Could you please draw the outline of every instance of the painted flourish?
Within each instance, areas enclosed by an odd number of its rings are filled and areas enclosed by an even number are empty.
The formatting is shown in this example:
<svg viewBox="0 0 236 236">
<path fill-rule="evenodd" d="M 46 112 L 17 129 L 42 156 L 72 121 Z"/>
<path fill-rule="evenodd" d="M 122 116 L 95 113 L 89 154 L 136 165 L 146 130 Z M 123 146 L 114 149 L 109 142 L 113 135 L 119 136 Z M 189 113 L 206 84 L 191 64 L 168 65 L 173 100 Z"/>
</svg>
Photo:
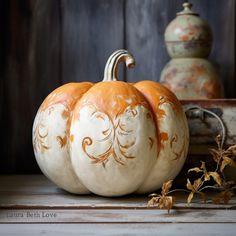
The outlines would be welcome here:
<svg viewBox="0 0 236 236">
<path fill-rule="evenodd" d="M 150 81 L 143 81 L 133 84 L 117 81 L 117 72 L 116 68 L 119 61 L 126 60 L 126 65 L 130 67 L 135 63 L 132 57 L 126 50 L 119 50 L 109 58 L 104 75 L 104 81 L 96 84 L 86 83 L 76 83 L 64 85 L 52 92 L 45 100 L 38 111 L 34 122 L 32 135 L 35 157 L 43 173 L 60 187 L 70 192 L 80 194 L 86 194 L 90 192 L 104 196 L 119 196 L 135 192 L 140 193 L 147 193 L 160 188 L 163 182 L 174 178 L 178 174 L 184 163 L 187 154 L 189 139 L 186 117 L 178 100 L 174 94 L 158 83 Z"/>
</svg>

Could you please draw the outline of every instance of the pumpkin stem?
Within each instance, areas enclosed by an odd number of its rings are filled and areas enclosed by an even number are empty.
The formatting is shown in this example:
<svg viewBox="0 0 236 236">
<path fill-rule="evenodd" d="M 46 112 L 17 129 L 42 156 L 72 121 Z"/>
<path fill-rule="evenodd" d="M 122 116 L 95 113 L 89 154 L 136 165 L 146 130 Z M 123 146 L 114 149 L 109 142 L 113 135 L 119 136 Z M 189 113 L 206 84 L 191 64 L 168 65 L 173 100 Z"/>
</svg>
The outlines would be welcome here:
<svg viewBox="0 0 236 236">
<path fill-rule="evenodd" d="M 106 64 L 104 72 L 104 77 L 103 81 L 116 81 L 117 79 L 118 63 L 123 61 L 124 62 L 125 62 L 127 68 L 130 68 L 134 67 L 135 63 L 135 61 L 133 57 L 128 51 L 122 49 L 114 52 L 109 58 Z"/>
</svg>

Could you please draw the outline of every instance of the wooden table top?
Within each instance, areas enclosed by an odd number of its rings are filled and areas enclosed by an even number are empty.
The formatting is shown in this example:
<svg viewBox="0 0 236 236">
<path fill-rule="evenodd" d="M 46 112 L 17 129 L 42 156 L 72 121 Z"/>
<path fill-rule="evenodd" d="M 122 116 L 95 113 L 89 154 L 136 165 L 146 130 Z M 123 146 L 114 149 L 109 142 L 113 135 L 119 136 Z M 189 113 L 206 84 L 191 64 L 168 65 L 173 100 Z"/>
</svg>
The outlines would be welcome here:
<svg viewBox="0 0 236 236">
<path fill-rule="evenodd" d="M 70 194 L 60 189 L 42 175 L 2 175 L 0 178 L 0 235 L 64 235 L 68 233 L 79 235 L 186 235 L 221 235 L 236 235 L 236 198 L 231 199 L 228 205 L 217 205 L 210 203 L 204 204 L 200 202 L 200 199 L 196 199 L 189 205 L 186 204 L 186 195 L 182 194 L 178 194 L 175 206 L 168 215 L 167 210 L 162 210 L 147 207 L 148 196 L 128 195 L 130 196 L 115 198 L 106 198 L 93 195 L 78 196 Z"/>
</svg>

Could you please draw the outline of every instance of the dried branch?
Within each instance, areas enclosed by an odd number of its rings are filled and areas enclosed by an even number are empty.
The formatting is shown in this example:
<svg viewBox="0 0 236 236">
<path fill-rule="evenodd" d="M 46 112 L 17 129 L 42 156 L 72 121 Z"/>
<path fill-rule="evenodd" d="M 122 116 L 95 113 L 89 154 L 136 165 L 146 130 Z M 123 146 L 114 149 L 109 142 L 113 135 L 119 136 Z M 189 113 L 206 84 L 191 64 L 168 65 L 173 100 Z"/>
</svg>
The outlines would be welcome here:
<svg viewBox="0 0 236 236">
<path fill-rule="evenodd" d="M 202 190 L 209 189 L 213 189 L 219 191 L 213 198 L 212 201 L 213 203 L 218 204 L 222 202 L 226 205 L 234 195 L 234 191 L 236 188 L 235 182 L 231 180 L 229 181 L 226 180 L 224 174 L 225 167 L 228 166 L 236 168 L 236 160 L 235 162 L 236 154 L 236 144 L 224 149 L 222 143 L 222 139 L 220 135 L 218 135 L 215 140 L 216 140 L 217 148 L 215 149 L 210 149 L 211 157 L 216 164 L 215 170 L 211 171 L 208 170 L 204 161 L 201 161 L 201 167 L 194 167 L 188 170 L 188 173 L 192 172 L 198 174 L 198 177 L 191 182 L 188 178 L 187 180 L 186 187 L 188 189 L 178 189 L 170 190 L 172 186 L 173 180 L 170 180 L 164 183 L 163 184 L 161 194 L 152 194 L 148 196 L 152 198 L 148 202 L 148 207 L 156 207 L 160 209 L 167 209 L 168 213 L 173 206 L 175 201 L 174 197 L 170 195 L 174 192 L 180 191 L 188 193 L 187 202 L 189 204 L 191 203 L 195 195 L 196 194 L 200 195 L 203 201 L 206 202 L 207 195 Z M 206 185 L 206 183 L 212 179 L 215 183 L 214 185 Z M 199 173 L 202 175 L 199 178 Z"/>
</svg>

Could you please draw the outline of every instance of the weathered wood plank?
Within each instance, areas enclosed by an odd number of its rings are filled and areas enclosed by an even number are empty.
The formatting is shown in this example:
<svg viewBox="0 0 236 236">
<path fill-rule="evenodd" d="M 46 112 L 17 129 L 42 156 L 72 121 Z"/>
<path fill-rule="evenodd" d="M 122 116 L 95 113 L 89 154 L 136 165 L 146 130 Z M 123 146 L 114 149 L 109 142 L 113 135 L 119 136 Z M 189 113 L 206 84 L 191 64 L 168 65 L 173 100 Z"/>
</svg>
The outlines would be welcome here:
<svg viewBox="0 0 236 236">
<path fill-rule="evenodd" d="M 148 195 L 132 195 L 116 198 L 108 198 L 91 195 L 87 195 L 83 196 L 70 194 L 58 188 L 42 175 L 35 175 L 31 176 L 0 176 L 0 207 L 7 209 L 30 209 L 34 208 L 41 209 L 57 208 L 70 209 L 146 209 L 148 200 L 149 200 Z M 209 204 L 202 204 L 202 203 L 199 197 L 194 198 L 193 203 L 189 205 L 186 204 L 187 195 L 179 193 L 176 196 L 176 201 L 175 208 L 178 209 L 202 208 L 213 209 L 236 209 L 236 198 L 232 198 L 228 205 L 216 205 L 209 202 Z"/>
<path fill-rule="evenodd" d="M 5 26 L 4 41 L 5 54 L 2 55 L 5 67 L 3 76 L 1 78 L 3 85 L 4 95 L 3 112 L 3 123 L 1 123 L 4 135 L 2 139 L 3 154 L 0 160 L 0 173 L 17 173 L 22 172 L 33 173 L 39 173 L 38 167 L 33 157 L 31 137 L 31 131 L 33 119 L 40 104 L 47 94 L 61 83 L 60 78 L 60 25 L 58 1 L 54 0 L 45 2 L 38 0 L 28 0 L 26 1 L 8 1 L 3 9 L 5 18 L 4 22 Z"/>
<path fill-rule="evenodd" d="M 131 196 L 123 198 L 105 198 L 92 195 L 85 196 L 81 196 L 70 194 L 60 189 L 50 181 L 46 177 L 42 175 L 21 175 L 15 176 L 0 176 L 0 207 L 19 208 L 30 208 L 34 207 L 41 208 L 55 207 L 76 208 L 123 208 L 127 207 L 129 208 L 146 207 L 148 198 L 144 197 Z"/>
<path fill-rule="evenodd" d="M 236 210 L 219 210 L 211 209 L 210 211 L 207 209 L 183 209 L 173 210 L 168 214 L 166 210 L 151 210 L 139 209 L 135 210 L 131 209 L 105 209 L 96 209 L 92 210 L 76 209 L 71 210 L 65 209 L 47 209 L 43 210 L 39 209 L 23 210 L 24 209 L 19 210 L 15 209 L 14 210 L 4 209 L 0 209 L 0 223 L 24 223 L 35 223 L 33 222 L 42 223 L 54 223 L 58 222 L 71 223 L 226 223 L 236 223 Z"/>
<path fill-rule="evenodd" d="M 68 1 L 62 0 L 61 2 L 62 16 L 62 60 L 63 70 L 62 74 L 63 78 L 63 83 L 74 81 L 86 81 L 97 82 L 103 80 L 103 72 L 106 61 L 112 52 L 116 50 L 124 47 L 124 25 L 123 8 L 124 0 L 119 0 L 115 1 L 105 0 L 100 1 L 94 0 L 79 0 L 81 1 L 73 0 Z M 122 75 L 120 75 L 121 81 L 122 79 Z"/>
<path fill-rule="evenodd" d="M 216 114 L 222 120 L 226 130 L 226 134 L 225 145 L 231 145 L 236 143 L 236 116 L 235 118 L 236 110 L 236 99 L 212 99 L 210 100 L 182 100 L 181 102 L 183 106 L 187 116 L 190 133 L 190 145 L 188 154 L 197 155 L 205 155 L 209 154 L 209 148 L 216 147 L 215 139 L 218 134 L 222 134 L 222 128 L 219 121 L 215 117 L 200 110 L 196 109 L 192 110 L 187 110 L 194 106 L 198 106 Z"/>
<path fill-rule="evenodd" d="M 234 98 L 235 96 L 236 83 L 235 76 L 235 0 L 218 0 L 217 3 L 213 0 L 203 1 L 205 0 L 194 0 L 191 1 L 194 5 L 195 10 L 200 13 L 200 16 L 208 22 L 212 30 L 213 34 L 213 44 L 212 51 L 210 55 L 209 59 L 216 67 L 218 69 L 221 76 L 222 82 L 225 88 L 225 96 L 228 98 Z M 221 25 L 222 23 L 222 27 L 218 27 Z"/>
<path fill-rule="evenodd" d="M 76 1 L 54 0 L 50 1 L 30 0 L 23 1 L 14 0 L 10 1 L 1 1 L 0 6 L 0 106 L 0 122 L 3 128 L 4 137 L 2 144 L 2 150 L 3 156 L 0 160 L 0 173 L 40 173 L 39 169 L 34 159 L 31 141 L 31 131 L 32 123 L 38 107 L 48 93 L 63 83 L 83 80 L 98 81 L 102 79 L 104 66 L 107 59 L 111 52 L 124 46 L 133 53 L 137 61 L 137 65 L 134 69 L 127 72 L 128 80 L 133 81 L 146 79 L 159 80 L 160 73 L 165 64 L 169 59 L 164 44 L 164 31 L 168 23 L 174 18 L 177 11 L 181 10 L 182 0 L 167 0 L 163 1 L 145 0 L 119 0 L 115 1 L 103 0 L 86 0 Z M 208 1 L 202 0 L 193 0 L 194 7 L 212 27 L 215 40 L 213 50 L 210 59 L 215 62 L 219 68 L 224 82 L 227 97 L 235 97 L 236 92 L 235 75 L 235 0 Z"/>
<path fill-rule="evenodd" d="M 134 55 L 138 64 L 134 69 L 129 71 L 127 75 L 128 80 L 132 81 L 148 79 L 152 80 L 159 81 L 160 74 L 165 65 L 170 59 L 166 51 L 164 40 L 164 33 L 167 26 L 176 16 L 177 12 L 181 11 L 183 1 L 179 0 L 152 1 L 148 0 L 138 1 L 140 0 L 126 0 L 126 46 Z M 203 0 L 193 0 L 194 10 L 200 13 L 201 17 L 207 21 L 212 28 L 214 39 L 212 51 L 209 61 L 210 59 L 219 70 L 225 87 L 225 93 L 226 97 L 235 97 L 235 90 L 236 86 L 235 79 L 235 1 L 233 0 L 226 1 L 222 0 L 217 1 L 217 4 L 212 0 L 207 1 Z"/>
<path fill-rule="evenodd" d="M 0 178 L 0 195 L 4 192 L 8 192 L 9 194 L 13 193 L 30 194 L 49 194 L 53 193 L 56 194 L 60 194 L 61 192 L 65 193 L 62 191 L 54 184 L 50 181 L 43 175 L 1 175 Z"/>
<path fill-rule="evenodd" d="M 169 58 L 167 54 L 164 42 L 164 32 L 167 25 L 174 17 L 179 4 L 178 3 L 182 2 L 180 0 L 176 1 L 164 0 L 166 1 L 145 0 L 141 1 L 137 0 L 126 0 L 126 46 L 129 51 L 133 54 L 136 60 L 136 66 L 131 70 L 127 71 L 127 77 L 128 81 L 133 82 L 141 80 L 150 80 L 159 81 L 160 74 L 165 64 Z"/>
<path fill-rule="evenodd" d="M 200 223 L 185 224 L 181 223 L 173 224 L 147 224 L 149 223 L 141 224 L 134 224 L 131 223 L 127 224 L 62 224 L 31 224 L 27 225 L 21 224 L 1 224 L 0 227 L 1 234 L 5 236 L 11 236 L 13 235 L 24 236 L 45 235 L 50 236 L 73 235 L 71 236 L 84 235 L 94 235 L 98 236 L 101 235 L 105 236 L 112 235 L 135 235 L 150 236 L 154 235 L 171 236 L 197 236 L 201 235 L 208 236 L 219 236 L 224 235 L 231 236 L 235 236 L 236 224 L 229 223 L 225 224 L 219 223 L 198 224 Z"/>
<path fill-rule="evenodd" d="M 9 209 L 31 209 L 35 208 L 40 209 L 50 209 L 48 208 L 57 209 L 117 209 L 148 209 L 147 204 L 148 200 L 149 200 L 147 196 L 139 197 L 134 195 L 128 196 L 121 198 L 104 198 L 97 196 L 78 196 L 67 194 L 62 195 L 58 194 L 39 194 L 35 195 L 27 194 L 29 195 L 21 194 L 0 194 L 0 208 Z M 231 199 L 229 204 L 225 205 L 218 204 L 216 205 L 211 203 L 203 204 L 201 200 L 197 196 L 189 206 L 186 202 L 187 195 L 183 196 L 179 195 L 175 195 L 176 197 L 176 202 L 174 206 L 175 209 L 196 209 L 200 208 L 205 209 L 236 209 L 236 198 Z"/>
</svg>

